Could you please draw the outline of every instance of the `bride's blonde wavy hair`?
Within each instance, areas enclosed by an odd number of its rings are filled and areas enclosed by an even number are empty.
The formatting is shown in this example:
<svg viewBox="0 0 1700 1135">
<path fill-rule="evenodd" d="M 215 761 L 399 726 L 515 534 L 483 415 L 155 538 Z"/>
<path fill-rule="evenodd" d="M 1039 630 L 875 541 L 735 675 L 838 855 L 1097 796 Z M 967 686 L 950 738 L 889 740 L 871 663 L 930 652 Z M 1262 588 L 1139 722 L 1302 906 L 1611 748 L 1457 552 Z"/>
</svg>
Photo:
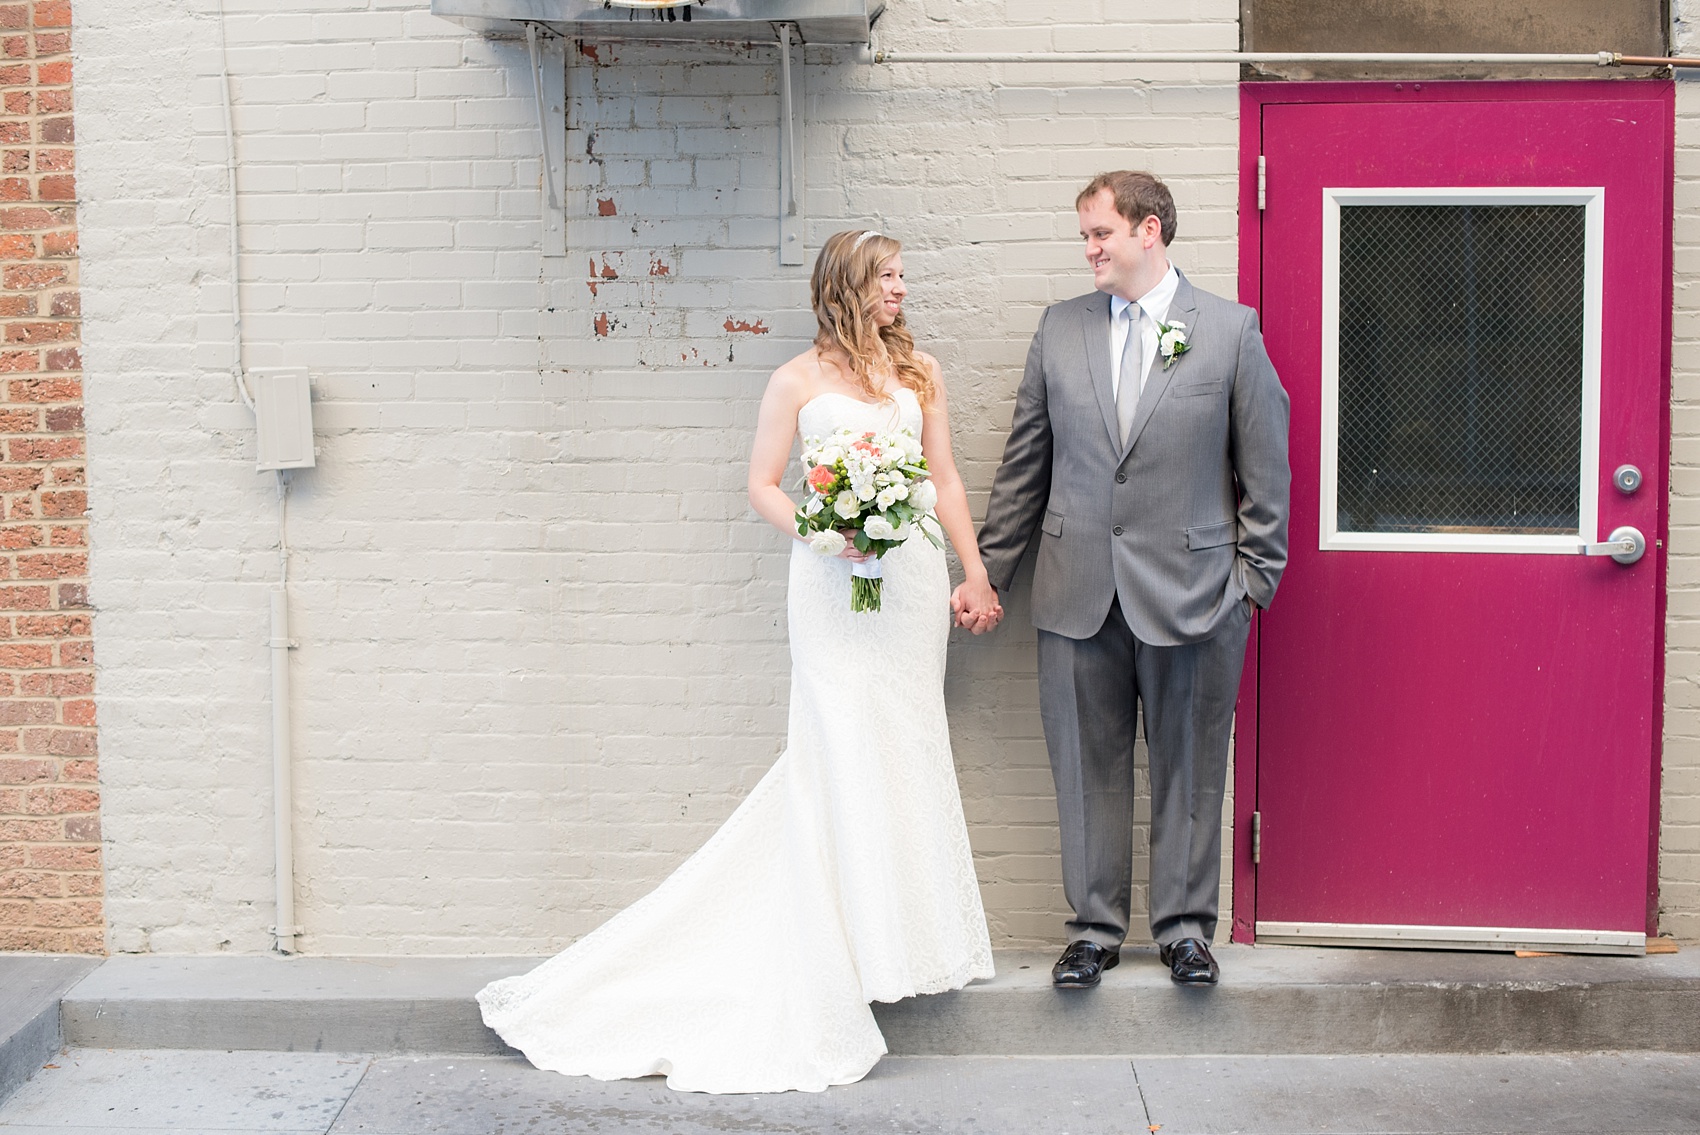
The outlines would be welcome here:
<svg viewBox="0 0 1700 1135">
<path fill-rule="evenodd" d="M 874 318 L 883 300 L 879 278 L 881 266 L 901 250 L 901 244 L 892 238 L 863 230 L 849 230 L 832 235 L 820 250 L 811 278 L 811 301 L 819 326 L 814 342 L 820 353 L 837 353 L 848 358 L 852 379 L 872 402 L 889 399 L 874 370 L 888 357 L 900 384 L 914 391 L 922 408 L 931 408 L 937 396 L 936 384 L 929 369 L 915 358 L 914 343 L 901 312 L 892 324 L 879 328 Z"/>
</svg>

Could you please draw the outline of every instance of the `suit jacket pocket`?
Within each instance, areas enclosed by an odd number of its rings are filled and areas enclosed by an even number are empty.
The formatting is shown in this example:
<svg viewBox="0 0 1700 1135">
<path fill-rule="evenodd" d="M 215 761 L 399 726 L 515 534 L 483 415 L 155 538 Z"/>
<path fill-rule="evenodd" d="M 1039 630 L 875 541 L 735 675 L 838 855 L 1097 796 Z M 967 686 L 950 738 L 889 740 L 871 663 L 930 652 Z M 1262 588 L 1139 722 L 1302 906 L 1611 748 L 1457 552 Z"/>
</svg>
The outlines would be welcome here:
<svg viewBox="0 0 1700 1135">
<path fill-rule="evenodd" d="M 1221 546 L 1235 542 L 1237 535 L 1237 520 L 1229 520 L 1213 524 L 1190 527 L 1186 529 L 1187 545 L 1190 551 Z"/>
<path fill-rule="evenodd" d="M 1042 521 L 1042 530 L 1045 534 L 1055 538 L 1060 538 L 1062 534 L 1064 517 L 1060 514 L 1047 510 Z"/>
<path fill-rule="evenodd" d="M 1178 398 L 1200 396 L 1221 393 L 1223 382 L 1219 379 L 1202 382 L 1176 385 L 1170 388 L 1170 396 Z"/>
</svg>

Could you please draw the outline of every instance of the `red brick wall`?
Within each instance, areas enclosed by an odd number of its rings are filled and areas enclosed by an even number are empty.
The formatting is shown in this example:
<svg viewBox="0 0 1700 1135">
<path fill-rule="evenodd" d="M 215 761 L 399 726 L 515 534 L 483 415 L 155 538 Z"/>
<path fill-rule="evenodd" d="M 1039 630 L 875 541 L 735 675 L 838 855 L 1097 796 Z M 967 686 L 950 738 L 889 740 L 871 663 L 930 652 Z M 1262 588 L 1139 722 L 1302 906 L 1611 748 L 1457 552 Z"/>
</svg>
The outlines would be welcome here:
<svg viewBox="0 0 1700 1135">
<path fill-rule="evenodd" d="M 5 331 L 0 347 L 0 949 L 95 953 L 104 951 L 91 620 L 86 598 L 87 568 L 77 243 L 68 0 L 0 1 L 0 325 Z"/>
</svg>

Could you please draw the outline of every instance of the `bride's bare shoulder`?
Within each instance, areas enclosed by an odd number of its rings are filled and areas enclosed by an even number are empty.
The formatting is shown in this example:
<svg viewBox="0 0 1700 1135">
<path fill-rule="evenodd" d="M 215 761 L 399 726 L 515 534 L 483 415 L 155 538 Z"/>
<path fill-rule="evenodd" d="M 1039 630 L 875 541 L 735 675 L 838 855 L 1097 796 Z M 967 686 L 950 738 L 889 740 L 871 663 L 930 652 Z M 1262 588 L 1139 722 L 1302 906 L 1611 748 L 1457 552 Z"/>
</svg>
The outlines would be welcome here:
<svg viewBox="0 0 1700 1135">
<path fill-rule="evenodd" d="M 768 394 L 800 405 L 815 394 L 820 383 L 820 368 L 816 350 L 811 349 L 789 360 L 776 369 L 770 377 L 767 387 Z"/>
</svg>

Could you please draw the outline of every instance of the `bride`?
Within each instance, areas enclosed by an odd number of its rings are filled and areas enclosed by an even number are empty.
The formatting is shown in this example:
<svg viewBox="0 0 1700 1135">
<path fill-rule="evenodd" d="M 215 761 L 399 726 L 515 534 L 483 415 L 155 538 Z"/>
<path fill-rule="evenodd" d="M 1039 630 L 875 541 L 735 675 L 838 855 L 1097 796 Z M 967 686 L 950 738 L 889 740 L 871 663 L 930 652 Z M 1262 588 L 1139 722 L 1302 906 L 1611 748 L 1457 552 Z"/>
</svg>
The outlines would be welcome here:
<svg viewBox="0 0 1700 1135">
<path fill-rule="evenodd" d="M 861 1079 L 887 1049 L 868 1004 L 955 989 L 994 971 L 955 775 L 942 692 L 950 616 L 945 555 L 917 533 L 882 557 L 882 610 L 853 613 L 849 598 L 853 545 L 836 558 L 818 555 L 796 536 L 795 505 L 780 486 L 796 437 L 906 428 L 919 437 L 938 495 L 936 513 L 967 571 L 963 625 L 986 627 L 1003 617 L 976 548 L 965 492 L 952 459 L 943 385 L 937 361 L 915 349 L 901 312 L 906 291 L 899 242 L 875 232 L 849 231 L 828 239 L 812 272 L 811 295 L 819 326 L 814 347 L 773 372 L 761 404 L 749 469 L 750 500 L 759 514 L 793 539 L 787 599 L 792 672 L 787 749 L 723 826 L 658 888 L 531 973 L 494 982 L 477 994 L 485 1022 L 539 1068 L 609 1080 L 663 1074 L 674 1089 L 708 1092 L 816 1091 Z"/>
</svg>

